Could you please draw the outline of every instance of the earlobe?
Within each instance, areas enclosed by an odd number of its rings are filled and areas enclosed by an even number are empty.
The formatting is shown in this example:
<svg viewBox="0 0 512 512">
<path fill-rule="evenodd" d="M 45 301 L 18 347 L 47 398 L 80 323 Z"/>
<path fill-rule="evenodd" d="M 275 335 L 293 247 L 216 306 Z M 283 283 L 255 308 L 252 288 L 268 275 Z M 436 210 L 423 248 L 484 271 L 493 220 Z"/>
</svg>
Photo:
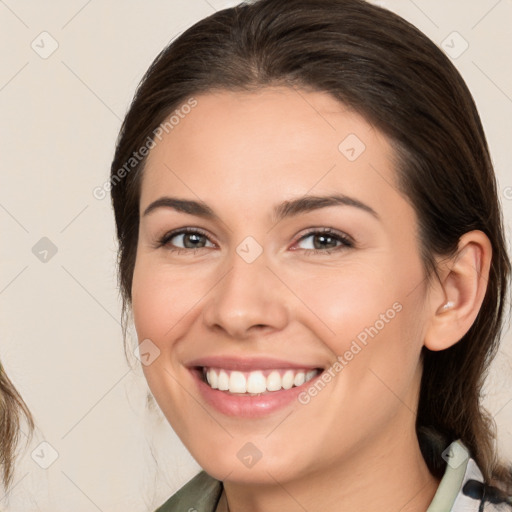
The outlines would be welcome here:
<svg viewBox="0 0 512 512">
<path fill-rule="evenodd" d="M 438 309 L 438 313 L 442 313 L 448 310 L 453 308 L 455 305 L 455 303 L 451 301 L 448 301 L 442 306 Z"/>
<path fill-rule="evenodd" d="M 425 347 L 433 351 L 445 350 L 458 342 L 470 329 L 477 317 L 484 299 L 487 288 L 492 255 L 492 246 L 487 236 L 482 231 L 476 230 L 464 234 L 459 241 L 457 253 L 448 261 L 440 272 L 440 283 L 436 292 L 429 297 L 431 315 L 428 319 L 424 342 Z"/>
</svg>

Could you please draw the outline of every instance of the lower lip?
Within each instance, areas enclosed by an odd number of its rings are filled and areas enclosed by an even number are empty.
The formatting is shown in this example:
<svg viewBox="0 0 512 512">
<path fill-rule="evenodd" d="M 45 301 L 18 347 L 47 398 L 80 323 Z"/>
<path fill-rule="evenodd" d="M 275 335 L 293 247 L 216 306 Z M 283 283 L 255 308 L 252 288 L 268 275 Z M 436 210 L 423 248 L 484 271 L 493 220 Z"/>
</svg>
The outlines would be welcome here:
<svg viewBox="0 0 512 512">
<path fill-rule="evenodd" d="M 320 373 L 312 379 L 299 386 L 284 390 L 277 391 L 258 396 L 243 396 L 213 389 L 201 379 L 201 374 L 202 370 L 194 369 L 190 369 L 192 375 L 198 387 L 200 393 L 206 402 L 222 413 L 228 416 L 247 418 L 252 418 L 265 416 L 283 408 L 295 400 L 299 394 L 313 384 L 316 379 L 322 374 Z"/>
</svg>

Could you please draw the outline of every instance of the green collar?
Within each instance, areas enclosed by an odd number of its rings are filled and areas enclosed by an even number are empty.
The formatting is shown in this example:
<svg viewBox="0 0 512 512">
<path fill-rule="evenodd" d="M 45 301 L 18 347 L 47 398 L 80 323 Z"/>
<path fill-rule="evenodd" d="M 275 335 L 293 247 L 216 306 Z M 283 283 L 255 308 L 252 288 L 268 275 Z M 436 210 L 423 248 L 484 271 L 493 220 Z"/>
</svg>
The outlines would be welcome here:
<svg viewBox="0 0 512 512">
<path fill-rule="evenodd" d="M 222 482 L 213 478 L 204 471 L 201 471 L 181 488 L 167 501 L 154 512 L 214 512 L 220 498 L 223 489 Z"/>
<path fill-rule="evenodd" d="M 444 474 L 432 501 L 426 512 L 442 512 L 451 511 L 456 500 L 462 485 L 470 457 L 469 451 L 460 440 L 453 441 L 445 452 L 448 459 Z"/>
</svg>

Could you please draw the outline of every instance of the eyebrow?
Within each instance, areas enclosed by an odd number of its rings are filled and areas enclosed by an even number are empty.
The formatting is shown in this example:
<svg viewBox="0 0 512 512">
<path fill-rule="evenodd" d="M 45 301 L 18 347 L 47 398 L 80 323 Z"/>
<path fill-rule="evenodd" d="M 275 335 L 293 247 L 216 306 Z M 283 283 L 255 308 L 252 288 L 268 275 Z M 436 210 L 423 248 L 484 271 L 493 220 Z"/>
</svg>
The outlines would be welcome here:
<svg viewBox="0 0 512 512">
<path fill-rule="evenodd" d="M 278 222 L 286 218 L 296 216 L 301 213 L 305 213 L 319 209 L 334 206 L 348 206 L 357 208 L 370 214 L 378 220 L 381 218 L 374 209 L 357 199 L 341 194 L 324 196 L 316 196 L 308 195 L 295 199 L 285 201 L 275 206 L 273 210 L 273 221 Z M 164 196 L 151 203 L 145 210 L 143 216 L 147 215 L 159 208 L 170 208 L 177 211 L 201 217 L 212 220 L 221 220 L 205 202 Z"/>
</svg>

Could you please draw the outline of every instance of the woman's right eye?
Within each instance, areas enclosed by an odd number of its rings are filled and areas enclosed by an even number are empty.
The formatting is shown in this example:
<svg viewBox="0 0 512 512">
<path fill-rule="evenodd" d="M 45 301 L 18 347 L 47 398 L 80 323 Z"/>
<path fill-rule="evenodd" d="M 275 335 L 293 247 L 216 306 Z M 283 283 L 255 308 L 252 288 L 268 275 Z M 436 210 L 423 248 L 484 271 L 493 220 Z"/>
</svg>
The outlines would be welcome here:
<svg viewBox="0 0 512 512">
<path fill-rule="evenodd" d="M 205 248 L 206 246 L 201 244 L 206 240 L 213 246 L 214 246 L 209 239 L 206 234 L 199 230 L 187 228 L 173 231 L 164 235 L 158 242 L 158 247 L 165 247 L 165 249 L 174 252 L 186 252 L 191 249 L 193 250 Z M 183 247 L 176 246 L 176 244 L 183 244 Z M 176 240 L 172 243 L 170 242 Z"/>
</svg>

